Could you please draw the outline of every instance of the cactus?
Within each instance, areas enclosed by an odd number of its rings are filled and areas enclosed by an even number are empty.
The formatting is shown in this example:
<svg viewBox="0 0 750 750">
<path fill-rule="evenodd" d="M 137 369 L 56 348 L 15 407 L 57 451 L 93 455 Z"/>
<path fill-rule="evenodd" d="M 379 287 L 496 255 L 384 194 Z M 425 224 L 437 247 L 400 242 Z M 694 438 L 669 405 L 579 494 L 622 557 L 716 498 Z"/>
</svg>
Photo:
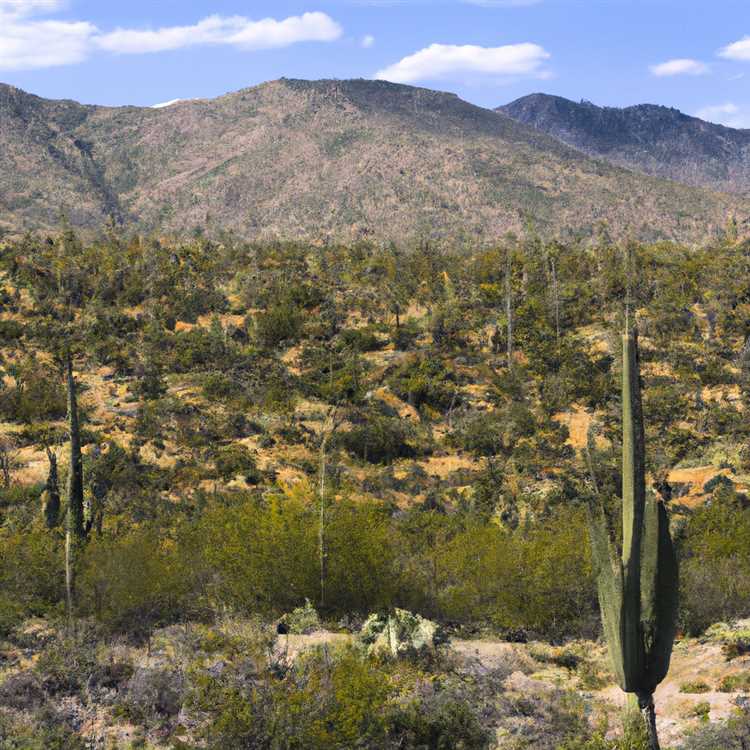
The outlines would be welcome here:
<svg viewBox="0 0 750 750">
<path fill-rule="evenodd" d="M 68 350 L 65 363 L 66 375 L 70 460 L 67 485 L 67 505 L 65 549 L 66 596 L 68 616 L 73 621 L 75 563 L 74 559 L 78 548 L 86 538 L 89 528 L 86 523 L 84 503 L 83 469 L 80 440 L 80 430 L 75 381 L 73 373 L 72 353 Z"/>
<path fill-rule="evenodd" d="M 619 558 L 609 532 L 606 516 L 601 505 L 590 513 L 591 539 L 603 626 L 615 675 L 622 690 L 632 695 L 643 715 L 651 749 L 658 750 L 653 693 L 668 671 L 676 628 L 678 601 L 678 570 L 666 511 L 663 504 L 650 492 L 646 493 L 645 470 L 645 444 L 639 376 L 637 332 L 626 327 L 623 342 L 622 417 L 623 423 L 622 509 L 623 527 L 622 553 Z"/>
<path fill-rule="evenodd" d="M 47 528 L 52 529 L 58 526 L 60 522 L 60 512 L 61 506 L 58 479 L 57 462 L 56 454 L 49 448 L 47 448 L 47 454 L 49 462 L 49 471 L 45 489 L 42 494 L 41 498 L 43 515 Z"/>
<path fill-rule="evenodd" d="M 69 352 L 66 358 L 66 373 L 68 426 L 70 446 L 70 463 L 68 475 L 67 490 L 68 514 L 67 521 L 70 532 L 78 539 L 84 539 L 86 532 L 84 505 L 83 472 L 80 439 L 80 431 L 75 380 L 73 375 L 72 356 Z"/>
</svg>

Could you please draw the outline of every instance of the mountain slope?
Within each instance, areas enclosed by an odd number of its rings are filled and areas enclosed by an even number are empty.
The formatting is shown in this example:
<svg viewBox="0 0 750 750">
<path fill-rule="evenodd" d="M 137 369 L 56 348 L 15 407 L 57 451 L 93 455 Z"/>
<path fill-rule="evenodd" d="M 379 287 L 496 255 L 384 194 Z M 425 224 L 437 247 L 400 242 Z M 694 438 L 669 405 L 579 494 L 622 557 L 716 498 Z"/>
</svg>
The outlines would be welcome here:
<svg viewBox="0 0 750 750">
<path fill-rule="evenodd" d="M 577 103 L 560 97 L 534 93 L 501 107 L 497 111 L 556 138 L 592 156 L 605 159 L 619 166 L 687 184 L 750 195 L 750 130 L 740 130 L 710 123 L 684 114 L 675 109 L 652 105 L 641 105 L 625 108 L 599 107 L 588 102 Z"/>
<path fill-rule="evenodd" d="M 537 130 L 463 101 L 454 95 L 378 81 L 299 81 L 282 79 L 211 100 L 185 101 L 160 109 L 128 107 L 110 108 L 47 101 L 6 86 L 0 89 L 0 222 L 15 230 L 53 227 L 62 208 L 78 226 L 97 227 L 110 214 L 144 229 L 181 232 L 203 225 L 231 229 L 248 238 L 270 236 L 349 239 L 361 236 L 389 239 L 424 237 L 489 241 L 510 230 L 520 230 L 531 217 L 541 233 L 555 234 L 564 229 L 587 235 L 606 220 L 613 235 L 700 241 L 723 226 L 730 213 L 750 214 L 748 203 L 741 199 L 636 175 L 588 157 Z"/>
</svg>

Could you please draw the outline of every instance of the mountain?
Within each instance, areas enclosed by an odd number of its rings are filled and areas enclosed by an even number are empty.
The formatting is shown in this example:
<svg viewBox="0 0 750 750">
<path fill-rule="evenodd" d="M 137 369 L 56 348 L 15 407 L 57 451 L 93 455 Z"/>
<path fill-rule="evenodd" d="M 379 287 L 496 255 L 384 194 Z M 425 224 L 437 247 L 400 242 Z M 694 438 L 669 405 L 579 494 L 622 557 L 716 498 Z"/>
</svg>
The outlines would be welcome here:
<svg viewBox="0 0 750 750">
<path fill-rule="evenodd" d="M 750 196 L 750 130 L 735 129 L 703 121 L 672 108 L 646 104 L 624 108 L 600 107 L 586 101 L 578 103 L 559 97 L 534 93 L 495 110 L 519 122 L 528 125 L 590 155 L 629 169 L 691 185 Z"/>
<path fill-rule="evenodd" d="M 0 224 L 13 231 L 54 228 L 63 210 L 75 226 L 96 228 L 110 216 L 146 231 L 185 232 L 201 226 L 234 230 L 245 238 L 273 237 L 346 240 L 367 235 L 376 239 L 441 238 L 453 240 L 491 240 L 508 231 L 522 229 L 530 219 L 541 233 L 554 236 L 565 230 L 587 236 L 606 221 L 611 235 L 701 241 L 724 226 L 729 215 L 750 216 L 748 200 L 635 174 L 587 156 L 530 126 L 468 103 L 451 94 L 379 81 L 310 81 L 281 79 L 211 100 L 180 101 L 161 108 L 85 106 L 71 101 L 49 101 L 8 86 L 0 86 Z"/>
</svg>

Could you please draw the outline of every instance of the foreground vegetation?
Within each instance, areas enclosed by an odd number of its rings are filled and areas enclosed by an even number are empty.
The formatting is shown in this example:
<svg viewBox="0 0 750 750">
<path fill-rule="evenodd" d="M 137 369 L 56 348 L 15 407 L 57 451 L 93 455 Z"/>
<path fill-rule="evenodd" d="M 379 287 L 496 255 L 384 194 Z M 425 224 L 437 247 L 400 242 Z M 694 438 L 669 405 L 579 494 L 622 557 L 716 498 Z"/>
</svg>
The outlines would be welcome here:
<svg viewBox="0 0 750 750">
<path fill-rule="evenodd" d="M 116 663 L 90 647 L 123 637 L 147 644 L 154 631 L 184 624 L 199 657 L 201 633 L 213 633 L 231 669 L 189 679 L 197 713 L 209 718 L 188 734 L 217 747 L 280 747 L 350 747 L 355 736 L 367 747 L 489 747 L 502 724 L 502 674 L 476 677 L 466 665 L 380 662 L 347 648 L 280 665 L 268 656 L 267 631 L 259 626 L 236 642 L 214 625 L 228 615 L 272 620 L 310 600 L 329 626 L 354 631 L 368 613 L 401 607 L 437 620 L 457 634 L 493 633 L 512 640 L 598 637 L 599 622 L 585 508 L 592 497 L 603 497 L 617 519 L 620 472 L 620 335 L 626 287 L 622 250 L 602 239 L 593 247 L 506 238 L 497 248 L 460 256 L 425 245 L 405 251 L 369 246 L 244 245 L 226 237 L 177 245 L 108 233 L 85 245 L 69 229 L 54 239 L 28 238 L 3 248 L 3 362 L 0 526 L 0 632 L 18 643 L 30 616 L 63 622 L 66 609 L 81 626 L 51 639 L 59 659 L 95 659 L 82 670 L 88 680 Z M 672 533 L 682 566 L 680 630 L 697 635 L 714 622 L 750 616 L 750 512 L 745 494 L 750 472 L 750 246 L 729 233 L 723 241 L 700 251 L 667 244 L 630 247 L 638 273 L 631 286 L 641 332 L 648 479 L 671 508 Z M 563 700 L 562 731 L 527 747 L 606 749 L 574 693 Z M 69 409 L 71 391 L 78 397 L 81 472 L 70 472 Z M 677 471 L 708 469 L 699 487 L 681 485 Z M 147 717 L 127 708 L 125 719 L 148 724 Z M 281 731 L 279 721 L 288 715 L 301 717 Z M 47 686 L 47 666 L 34 677 Z"/>
</svg>

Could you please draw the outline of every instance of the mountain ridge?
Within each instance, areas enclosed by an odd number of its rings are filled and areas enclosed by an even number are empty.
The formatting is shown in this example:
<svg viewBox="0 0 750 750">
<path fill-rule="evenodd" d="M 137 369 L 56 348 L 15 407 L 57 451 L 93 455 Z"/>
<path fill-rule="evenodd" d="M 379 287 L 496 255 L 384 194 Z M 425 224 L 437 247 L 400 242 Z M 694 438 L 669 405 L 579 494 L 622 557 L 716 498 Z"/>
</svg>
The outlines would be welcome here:
<svg viewBox="0 0 750 750">
<path fill-rule="evenodd" d="M 598 106 L 588 101 L 575 102 L 561 97 L 538 93 L 527 95 L 495 110 L 558 139 L 592 157 L 606 159 L 617 166 L 690 185 L 750 196 L 750 129 L 737 129 L 704 121 L 674 108 L 651 104 L 643 104 L 622 108 Z"/>
<path fill-rule="evenodd" d="M 730 215 L 750 216 L 750 204 L 743 199 L 646 178 L 581 154 L 579 150 L 510 117 L 466 102 L 454 94 L 381 81 L 279 79 L 210 99 L 185 100 L 164 108 L 84 105 L 70 100 L 47 100 L 6 85 L 0 87 L 0 197 L 0 225 L 11 231 L 54 229 L 63 211 L 75 226 L 95 228 L 111 217 L 145 231 L 180 233 L 202 226 L 232 230 L 249 239 L 273 237 L 326 240 L 427 238 L 454 241 L 493 241 L 508 231 L 522 231 L 531 217 L 541 233 L 593 235 L 604 222 L 615 236 L 700 241 L 719 232 Z"/>
</svg>

